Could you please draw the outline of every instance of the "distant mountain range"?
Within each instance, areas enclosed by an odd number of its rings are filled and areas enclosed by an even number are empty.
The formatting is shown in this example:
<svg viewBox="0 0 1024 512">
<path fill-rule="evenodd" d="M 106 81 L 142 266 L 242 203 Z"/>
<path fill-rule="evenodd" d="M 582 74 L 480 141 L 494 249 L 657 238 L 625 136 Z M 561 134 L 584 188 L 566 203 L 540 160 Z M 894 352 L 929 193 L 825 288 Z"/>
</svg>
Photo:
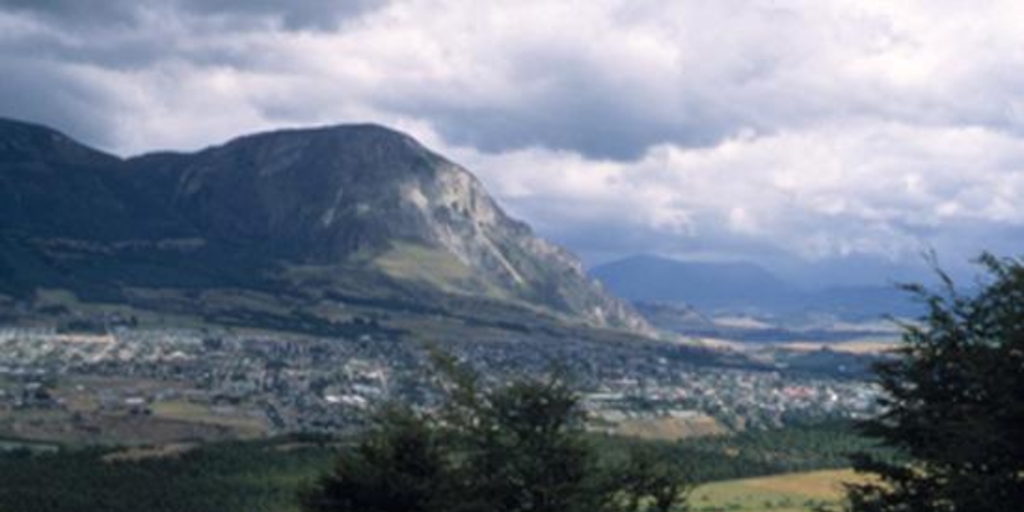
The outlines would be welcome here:
<svg viewBox="0 0 1024 512">
<path fill-rule="evenodd" d="M 105 303 L 108 312 L 123 306 L 139 311 L 174 314 L 197 321 L 243 325 L 250 323 L 330 329 L 396 311 L 411 311 L 424 318 L 449 317 L 501 327 L 529 324 L 535 317 L 551 322 L 644 332 L 647 324 L 626 304 L 606 293 L 586 275 L 579 261 L 566 251 L 535 236 L 528 225 L 508 217 L 469 172 L 428 149 L 407 135 L 376 125 L 353 125 L 271 132 L 247 136 L 194 153 L 155 153 L 124 159 L 85 146 L 50 128 L 9 120 L 0 121 L 0 321 L 41 314 L 74 315 L 74 308 Z"/>
<path fill-rule="evenodd" d="M 809 289 L 798 286 L 752 262 L 700 262 L 682 261 L 650 255 L 640 255 L 597 266 L 591 270 L 591 275 L 598 279 L 612 292 L 628 300 L 640 303 L 683 304 L 691 306 L 704 315 L 719 314 L 740 314 L 771 318 L 783 323 L 828 315 L 841 319 L 860 321 L 878 319 L 884 315 L 907 316 L 914 315 L 920 310 L 907 293 L 893 285 L 863 286 L 830 286 Z"/>
<path fill-rule="evenodd" d="M 639 255 L 598 266 L 591 270 L 591 275 L 601 281 L 610 291 L 627 300 L 634 301 L 687 303 L 705 309 L 733 308 L 784 300 L 788 301 L 801 294 L 799 290 L 758 265 L 744 262 L 732 263 L 686 262 L 650 255 Z"/>
</svg>

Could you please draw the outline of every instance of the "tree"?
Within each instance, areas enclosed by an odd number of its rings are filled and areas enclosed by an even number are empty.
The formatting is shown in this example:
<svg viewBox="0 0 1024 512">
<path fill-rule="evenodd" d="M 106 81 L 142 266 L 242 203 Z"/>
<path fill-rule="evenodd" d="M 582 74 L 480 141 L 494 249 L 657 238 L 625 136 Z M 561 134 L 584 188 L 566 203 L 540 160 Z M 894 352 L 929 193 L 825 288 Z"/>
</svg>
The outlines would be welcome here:
<svg viewBox="0 0 1024 512">
<path fill-rule="evenodd" d="M 686 511 L 686 499 L 694 486 L 685 476 L 680 465 L 666 451 L 643 445 L 638 445 L 633 448 L 621 475 L 628 510 L 632 512 L 645 510 L 644 501 L 650 502 L 646 509 L 655 512 Z"/>
<path fill-rule="evenodd" d="M 861 425 L 864 432 L 896 450 L 899 459 L 894 461 L 861 455 L 854 461 L 857 470 L 877 476 L 877 481 L 849 487 L 848 509 L 855 512 L 1003 512 L 1019 509 L 1024 501 L 1024 264 L 1019 260 L 997 258 L 986 253 L 979 261 L 988 273 L 977 292 L 966 296 L 957 291 L 949 277 L 939 271 L 944 286 L 936 292 L 917 285 L 906 287 L 922 299 L 928 310 L 919 323 L 903 325 L 903 343 L 894 359 L 878 364 L 877 373 L 884 395 L 884 414 Z"/>
<path fill-rule="evenodd" d="M 340 455 L 332 472 L 321 477 L 315 486 L 300 492 L 300 504 L 306 512 L 429 512 L 443 510 L 445 491 L 441 486 L 451 469 L 438 434 L 429 420 L 406 409 L 394 407 L 385 409 L 375 420 L 375 426 L 363 435 L 358 445 Z"/>
<path fill-rule="evenodd" d="M 445 354 L 435 354 L 434 361 L 447 391 L 447 401 L 441 413 L 442 422 L 447 428 L 460 462 L 456 471 L 458 497 L 451 510 L 501 512 L 600 512 L 611 507 L 617 491 L 599 468 L 596 454 L 582 436 L 585 418 L 577 395 L 570 389 L 561 371 L 556 371 L 543 380 L 521 380 L 489 390 L 482 390 L 480 375 Z"/>
<path fill-rule="evenodd" d="M 641 503 L 653 502 L 657 512 L 666 512 L 684 499 L 681 473 L 668 470 L 668 459 L 631 461 L 621 467 L 604 468 L 593 446 L 583 437 L 584 415 L 577 396 L 557 373 L 544 380 L 524 380 L 484 390 L 479 375 L 444 354 L 434 357 L 445 399 L 443 406 L 432 414 L 417 414 L 405 409 L 380 416 L 377 426 L 363 435 L 355 446 L 341 455 L 333 471 L 299 497 L 305 512 L 637 512 Z"/>
</svg>

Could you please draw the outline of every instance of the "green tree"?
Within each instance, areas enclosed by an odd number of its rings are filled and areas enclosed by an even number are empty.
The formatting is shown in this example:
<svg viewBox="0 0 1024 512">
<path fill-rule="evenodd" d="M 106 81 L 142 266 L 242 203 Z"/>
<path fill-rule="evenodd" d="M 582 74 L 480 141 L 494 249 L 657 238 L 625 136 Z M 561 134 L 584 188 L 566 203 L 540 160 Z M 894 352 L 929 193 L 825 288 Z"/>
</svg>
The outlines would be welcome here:
<svg viewBox="0 0 1024 512">
<path fill-rule="evenodd" d="M 1000 259 L 987 254 L 979 260 L 988 273 L 976 292 L 964 295 L 957 291 L 949 277 L 939 271 L 944 284 L 938 292 L 917 285 L 907 287 L 921 298 L 928 309 L 920 322 L 904 326 L 903 343 L 896 357 L 877 366 L 879 382 L 884 391 L 884 413 L 863 425 L 864 432 L 896 450 L 902 458 L 899 462 L 861 455 L 854 462 L 859 471 L 878 476 L 875 482 L 849 487 L 848 509 L 855 512 L 1004 512 L 1020 509 L 1024 501 L 1024 266 L 1020 260 Z"/>
<path fill-rule="evenodd" d="M 560 372 L 553 372 L 546 380 L 521 380 L 485 391 L 481 389 L 480 375 L 442 355 L 434 358 L 446 384 L 448 399 L 442 413 L 442 423 L 448 427 L 450 438 L 460 461 L 456 474 L 457 499 L 450 510 L 509 512 L 600 512 L 612 506 L 616 491 L 599 467 L 596 453 L 583 437 L 584 417 L 577 395 L 571 390 Z"/>
<path fill-rule="evenodd" d="M 340 457 L 334 470 L 301 495 L 300 503 L 306 512 L 638 512 L 640 503 L 653 503 L 653 511 L 666 512 L 683 499 L 682 474 L 668 470 L 668 460 L 631 460 L 620 467 L 604 468 L 592 444 L 584 436 L 584 415 L 577 396 L 557 373 L 545 380 L 524 380 L 484 390 L 479 375 L 445 355 L 435 357 L 446 402 L 434 415 L 416 414 L 403 409 L 381 416 L 379 423 Z"/>
<path fill-rule="evenodd" d="M 662 449 L 645 445 L 637 445 L 631 450 L 629 458 L 621 472 L 622 491 L 625 495 L 627 510 L 632 511 L 650 510 L 656 512 L 685 511 L 687 498 L 694 487 L 685 475 L 679 463 L 671 457 L 670 453 Z"/>
<path fill-rule="evenodd" d="M 437 431 L 428 419 L 403 408 L 388 408 L 377 417 L 373 428 L 364 434 L 357 446 L 341 453 L 332 472 L 321 477 L 315 486 L 301 491 L 299 499 L 303 510 L 310 512 L 427 512 L 443 510 L 447 490 L 443 487 L 451 467 Z"/>
</svg>

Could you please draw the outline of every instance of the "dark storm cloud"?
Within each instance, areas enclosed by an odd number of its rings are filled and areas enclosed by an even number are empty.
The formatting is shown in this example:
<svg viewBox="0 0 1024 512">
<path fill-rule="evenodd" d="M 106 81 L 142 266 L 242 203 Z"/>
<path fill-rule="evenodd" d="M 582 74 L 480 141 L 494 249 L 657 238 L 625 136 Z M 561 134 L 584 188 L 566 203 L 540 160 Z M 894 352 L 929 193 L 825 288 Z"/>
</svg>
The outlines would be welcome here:
<svg viewBox="0 0 1024 512">
<path fill-rule="evenodd" d="M 94 88 L 77 80 L 72 74 L 44 62 L 0 56 L 0 63 L 4 70 L 4 78 L 0 82 L 0 116 L 14 118 L 55 127 L 86 143 L 101 147 L 111 147 L 116 143 L 111 118 L 100 114 L 106 111 L 113 111 L 116 100 L 103 90 Z M 37 91 L 46 91 L 46 95 L 40 95 Z"/>
<path fill-rule="evenodd" d="M 299 79 L 327 71 L 307 94 L 316 97 L 351 95 L 346 84 L 363 78 L 328 66 L 346 66 L 380 75 L 410 76 L 381 82 L 357 100 L 373 110 L 426 120 L 449 142 L 494 152 L 537 146 L 574 151 L 595 158 L 636 160 L 652 145 L 670 143 L 693 148 L 709 147 L 743 133 L 769 134 L 779 130 L 812 127 L 823 120 L 865 115 L 912 122 L 1024 127 L 1003 102 L 990 100 L 999 93 L 963 100 L 957 88 L 932 99 L 933 91 L 884 86 L 877 76 L 900 72 L 901 62 L 885 62 L 868 76 L 843 75 L 847 63 L 874 57 L 877 39 L 912 48 L 920 43 L 898 34 L 886 23 L 851 18 L 844 30 L 864 31 L 849 35 L 809 25 L 833 21 L 764 5 L 639 2 L 611 8 L 600 3 L 569 5 L 561 10 L 527 3 L 519 17 L 510 13 L 505 23 L 486 9 L 459 3 L 400 2 L 399 16 L 381 19 L 378 27 L 346 27 L 340 22 L 379 11 L 389 3 L 376 0 L 331 1 L 327 0 L 176 0 L 154 1 L 108 0 L 0 0 L 0 10 L 29 14 L 76 38 L 50 33 L 5 42 L 6 50 L 113 69 L 144 68 L 172 60 L 200 67 L 224 67 L 255 73 L 285 69 Z M 349 42 L 335 51 L 357 53 L 356 58 L 332 65 L 330 55 L 301 55 L 267 48 L 274 39 L 289 43 L 279 32 L 304 29 Z M 300 119 L 324 107 L 304 101 L 306 94 L 285 100 L 275 97 L 255 106 L 274 119 Z M 455 81 L 416 74 L 418 53 L 426 47 L 444 74 L 464 74 Z M 1011 91 L 1015 74 L 980 63 L 981 71 L 995 74 L 984 86 Z M 487 96 L 494 85 L 510 88 L 493 101 L 469 102 L 463 92 Z M 406 57 L 397 60 L 375 55 L 383 43 L 402 46 Z M 497 83 L 473 81 L 477 69 L 495 74 Z M 330 51 L 330 42 L 316 51 Z"/>
<path fill-rule="evenodd" d="M 115 29 L 133 27 L 148 13 L 175 13 L 197 16 L 217 16 L 238 24 L 249 24 L 262 19 L 278 20 L 285 29 L 298 30 L 312 29 L 327 30 L 336 28 L 341 21 L 386 5 L 386 0 L 218 0 L 0 0 L 0 10 L 7 9 L 17 12 L 31 13 L 66 27 Z"/>
<path fill-rule="evenodd" d="M 674 143 L 696 148 L 714 145 L 741 129 L 711 115 L 696 105 L 686 111 L 680 111 L 674 120 L 651 119 L 615 98 L 612 91 L 590 87 L 580 75 L 578 87 L 567 87 L 529 109 L 518 111 L 488 108 L 461 109 L 450 105 L 430 105 L 412 106 L 404 111 L 432 119 L 443 137 L 455 144 L 472 146 L 488 152 L 499 152 L 534 146 L 576 151 L 594 158 L 607 158 L 624 161 L 637 160 L 653 144 Z"/>
<path fill-rule="evenodd" d="M 510 73 L 518 83 L 543 82 L 544 94 L 536 98 L 527 108 L 513 109 L 483 105 L 467 107 L 459 104 L 457 97 L 427 98 L 407 97 L 389 98 L 386 104 L 396 109 L 433 120 L 439 131 L 451 142 L 494 152 L 533 146 L 572 150 L 596 158 L 610 158 L 624 161 L 637 159 L 652 145 L 669 142 L 692 147 L 702 147 L 712 145 L 750 125 L 727 110 L 717 109 L 696 92 L 683 98 L 653 94 L 638 94 L 615 83 L 621 76 L 606 77 L 605 64 L 574 61 L 570 58 L 553 59 L 549 56 L 532 53 L 523 57 Z M 636 82 L 644 81 L 642 77 L 631 77 Z"/>
<path fill-rule="evenodd" d="M 87 26 L 104 26 L 112 28 L 131 26 L 135 23 L 139 9 L 143 7 L 144 2 L 134 2 L 125 0 L 0 0 L 0 10 L 5 10 L 36 15 L 47 21 L 70 25 Z"/>
<path fill-rule="evenodd" d="M 94 66 L 109 70 L 145 70 L 157 62 L 168 59 L 185 60 L 199 66 L 223 66 L 242 67 L 253 64 L 256 58 L 247 52 L 229 48 L 200 48 L 189 46 L 190 35 L 182 34 L 176 36 L 170 35 L 160 42 L 140 35 L 138 31 L 124 31 L 116 38 L 93 40 L 88 35 L 74 38 L 56 37 L 52 34 L 35 34 L 0 46 L 0 62 L 10 59 L 24 59 L 28 57 L 40 64 L 48 64 L 55 68 L 73 64 Z"/>
<path fill-rule="evenodd" d="M 267 16 L 280 19 L 285 28 L 297 30 L 308 29 L 330 30 L 336 28 L 341 21 L 363 14 L 386 5 L 387 0 L 291 0 L 287 1 L 273 0 L 177 0 L 176 2 L 182 9 L 192 13 L 228 16 Z"/>
</svg>

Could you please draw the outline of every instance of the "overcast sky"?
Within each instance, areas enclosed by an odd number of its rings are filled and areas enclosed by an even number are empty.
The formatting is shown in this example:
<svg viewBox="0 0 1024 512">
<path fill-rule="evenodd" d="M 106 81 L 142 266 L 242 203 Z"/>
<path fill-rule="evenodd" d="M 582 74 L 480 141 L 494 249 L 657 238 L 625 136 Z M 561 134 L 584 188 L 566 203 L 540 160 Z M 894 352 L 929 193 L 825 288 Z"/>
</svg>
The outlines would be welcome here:
<svg viewBox="0 0 1024 512">
<path fill-rule="evenodd" d="M 593 263 L 643 251 L 685 257 L 815 262 L 823 268 L 841 258 L 917 263 L 922 249 L 933 248 L 952 265 L 986 248 L 1006 255 L 1024 251 L 1024 2 L 849 0 L 766 1 L 530 0 L 475 1 L 181 0 L 0 0 L 0 115 L 44 123 L 121 156 L 157 149 L 194 149 L 249 132 L 278 127 L 373 121 L 404 130 L 478 174 L 506 209 Z"/>
</svg>

